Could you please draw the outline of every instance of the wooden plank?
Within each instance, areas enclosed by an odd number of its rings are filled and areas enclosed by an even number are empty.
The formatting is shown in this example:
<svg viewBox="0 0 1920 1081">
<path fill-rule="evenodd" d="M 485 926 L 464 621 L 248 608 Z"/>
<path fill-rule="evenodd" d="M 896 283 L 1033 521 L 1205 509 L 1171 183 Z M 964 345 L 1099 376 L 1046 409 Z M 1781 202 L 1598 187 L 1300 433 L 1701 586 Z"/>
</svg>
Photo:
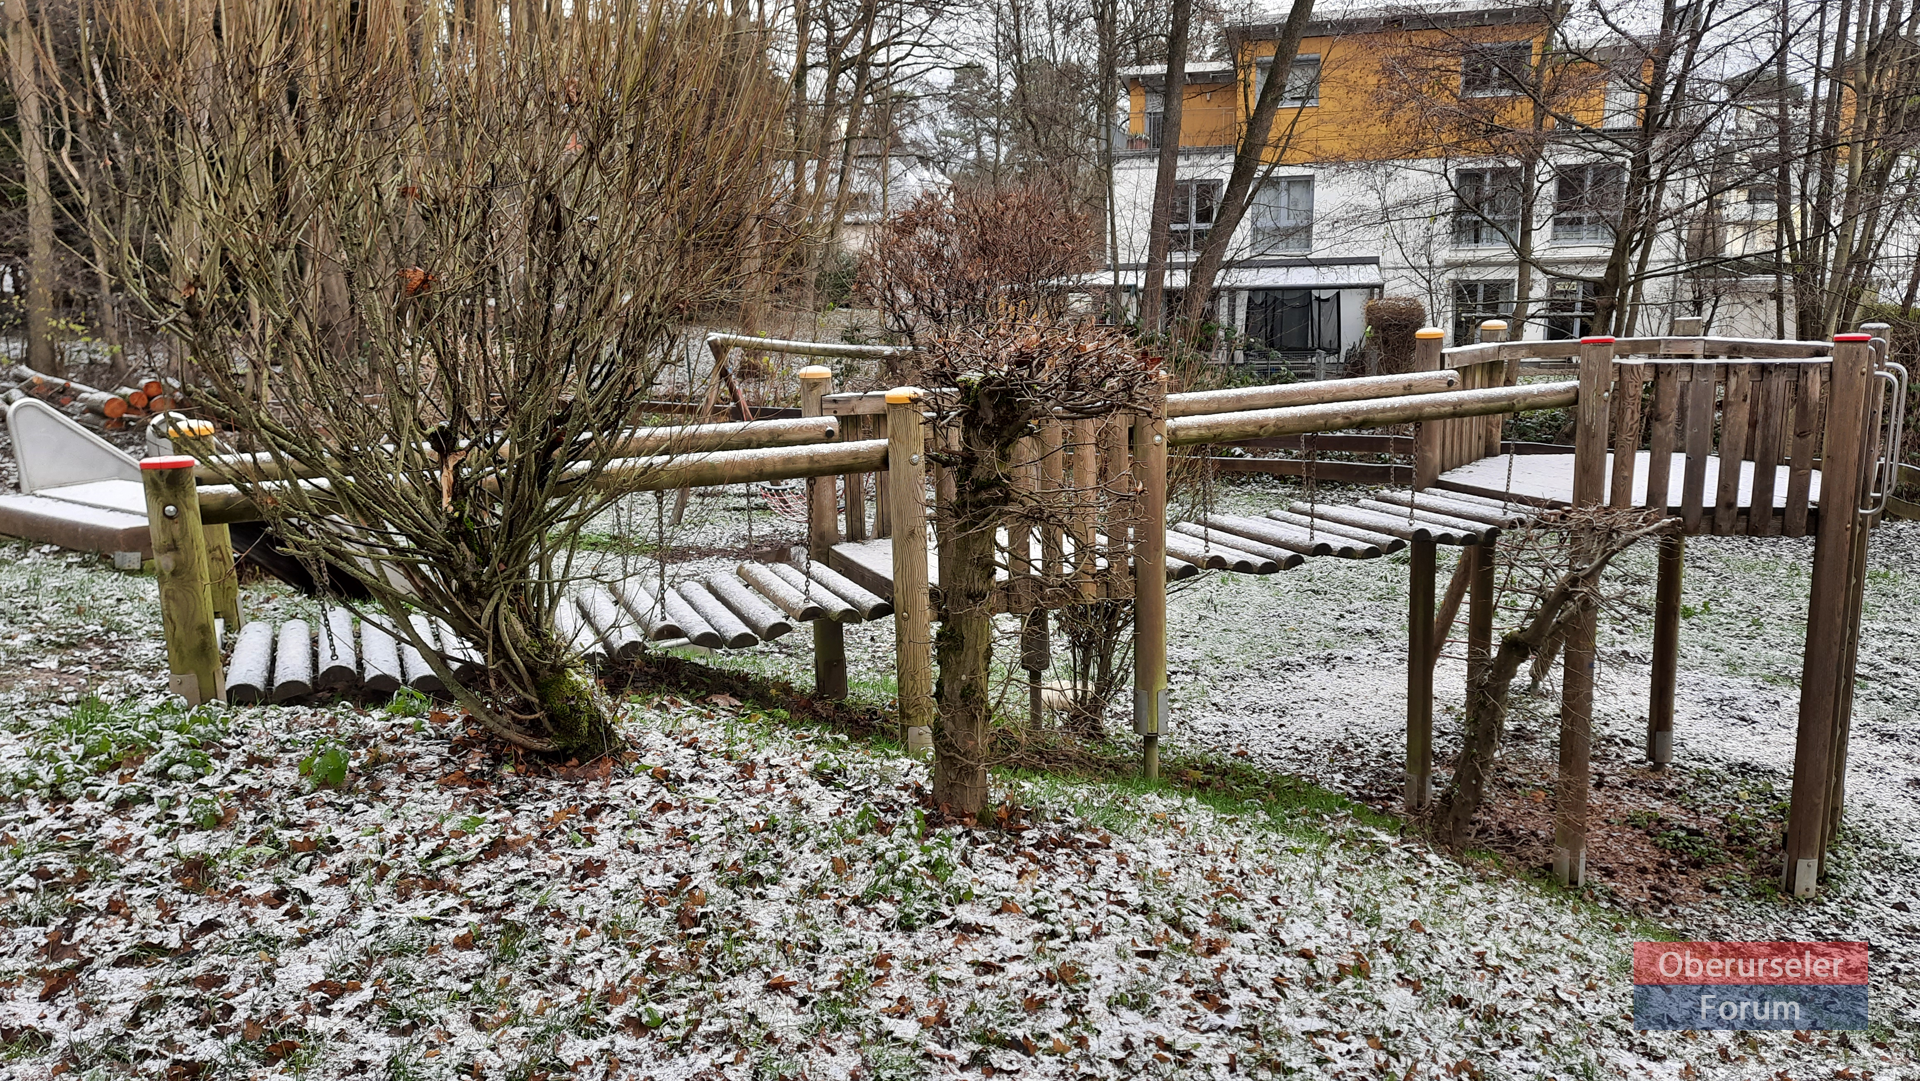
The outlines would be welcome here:
<svg viewBox="0 0 1920 1081">
<path fill-rule="evenodd" d="M 1696 364 L 1691 367 L 1684 419 L 1684 449 L 1686 457 L 1681 496 L 1681 514 L 1687 534 L 1700 532 L 1705 517 L 1705 473 L 1713 446 L 1717 382 L 1712 364 Z"/>
<path fill-rule="evenodd" d="M 1065 429 L 1061 422 L 1051 420 L 1043 424 L 1039 438 L 1041 453 L 1039 489 L 1048 508 L 1047 519 L 1042 528 L 1042 575 L 1051 583 L 1058 583 L 1064 574 L 1064 539 L 1060 512 L 1065 465 Z"/>
<path fill-rule="evenodd" d="M 869 538 L 866 511 L 867 481 L 869 473 L 845 474 L 843 483 L 845 524 L 842 535 L 846 541 L 853 542 L 865 541 Z M 871 438 L 871 427 L 873 422 L 871 417 L 860 417 L 843 421 L 843 430 L 851 430 L 855 439 L 866 440 Z"/>
<path fill-rule="evenodd" d="M 1742 472 L 1741 464 L 1748 456 L 1748 437 L 1751 421 L 1754 387 L 1749 367 L 1741 365 L 1728 366 L 1718 451 L 1719 470 L 1713 527 L 1714 535 L 1731 535 L 1736 532 Z"/>
<path fill-rule="evenodd" d="M 814 645 L 813 660 L 816 696 L 829 701 L 842 701 L 849 695 L 843 624 L 835 621 L 814 620 L 812 632 Z M 838 505 L 840 480 L 834 476 L 808 478 L 808 550 L 811 558 L 824 563 L 830 558 L 828 554 L 840 538 Z M 831 369 L 822 365 L 803 367 L 798 373 L 802 414 L 809 417 L 823 415 L 823 402 L 832 385 Z M 842 424 L 843 433 L 850 425 Z"/>
<path fill-rule="evenodd" d="M 1103 555 L 1112 571 L 1102 577 L 1106 596 L 1121 600 L 1132 596 L 1132 576 L 1126 572 L 1132 552 L 1134 508 L 1133 476 L 1128 448 L 1129 422 L 1123 415 L 1110 415 L 1101 419 L 1099 429 L 1101 494 L 1100 511 L 1109 545 Z M 1095 549 L 1101 548 L 1096 538 Z"/>
<path fill-rule="evenodd" d="M 1781 530 L 1787 536 L 1804 536 L 1808 533 L 1811 479 L 1824 421 L 1826 371 L 1819 369 L 1802 369 L 1797 375 L 1794 391 L 1789 479 Z"/>
<path fill-rule="evenodd" d="M 1786 368 L 1766 367 L 1759 372 L 1752 452 L 1754 470 L 1749 499 L 1748 533 L 1759 536 L 1780 535 L 1780 523 L 1773 510 L 1777 469 L 1784 456 L 1786 440 L 1785 430 L 1790 418 L 1789 381 L 1794 374 Z"/>
<path fill-rule="evenodd" d="M 1596 505 L 1603 501 L 1605 492 L 1609 421 L 1607 396 L 1614 379 L 1614 347 L 1612 338 L 1590 338 L 1582 341 L 1580 356 L 1579 396 L 1576 406 L 1576 443 L 1573 494 L 1573 505 Z"/>
<path fill-rule="evenodd" d="M 1098 596 L 1096 554 L 1093 543 L 1099 499 L 1097 463 L 1096 422 L 1091 419 L 1078 419 L 1071 424 L 1071 470 L 1073 493 L 1073 506 L 1071 530 L 1073 573 L 1082 601 L 1091 601 Z M 950 497 L 943 492 L 943 500 Z"/>
<path fill-rule="evenodd" d="M 1134 670 L 1134 728 L 1143 739 L 1143 771 L 1149 781 L 1158 775 L 1158 742 L 1166 727 L 1168 675 L 1167 670 L 1166 507 L 1168 468 L 1168 448 L 1165 398 L 1168 376 L 1159 372 L 1150 391 L 1149 412 L 1134 421 L 1135 482 L 1139 485 L 1133 565 L 1135 569 Z"/>
<path fill-rule="evenodd" d="M 1678 417 L 1681 385 L 1678 378 L 1683 370 L 1672 366 L 1662 366 L 1653 369 L 1654 391 L 1649 437 L 1649 465 L 1645 505 L 1664 509 L 1670 506 L 1669 482 L 1671 474 L 1671 462 L 1678 440 Z"/>
<path fill-rule="evenodd" d="M 887 393 L 889 453 L 888 486 L 882 496 L 892 504 L 893 540 L 891 545 L 898 714 L 902 740 L 911 755 L 918 757 L 932 753 L 935 711 L 929 567 L 927 545 L 925 466 L 926 428 L 917 390 L 903 389 Z"/>
<path fill-rule="evenodd" d="M 885 494 L 889 491 L 888 472 L 883 470 L 872 475 L 872 483 L 875 496 L 873 537 L 882 538 L 891 536 L 891 505 Z M 871 438 L 888 439 L 890 417 L 886 413 L 869 419 L 874 428 Z"/>
<path fill-rule="evenodd" d="M 1642 401 L 1647 374 L 1644 366 L 1632 363 L 1617 364 L 1616 383 L 1613 392 L 1613 450 L 1608 505 L 1615 508 L 1626 508 L 1633 505 L 1634 469 L 1642 434 Z"/>
</svg>

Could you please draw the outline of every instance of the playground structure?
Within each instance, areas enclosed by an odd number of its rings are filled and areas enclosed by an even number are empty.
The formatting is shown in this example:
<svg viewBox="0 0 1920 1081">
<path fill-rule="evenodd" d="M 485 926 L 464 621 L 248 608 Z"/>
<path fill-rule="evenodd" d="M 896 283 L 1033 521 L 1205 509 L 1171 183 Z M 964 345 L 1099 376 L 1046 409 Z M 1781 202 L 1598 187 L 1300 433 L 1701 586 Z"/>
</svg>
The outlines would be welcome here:
<svg viewBox="0 0 1920 1081">
<path fill-rule="evenodd" d="M 1657 338 L 1507 343 L 1493 324 L 1481 344 L 1443 351 L 1439 329 L 1420 331 L 1416 371 L 1408 375 L 1156 396 L 1143 411 L 1043 423 L 1016 470 L 1019 487 L 1070 486 L 1082 494 L 1069 524 L 1011 527 L 1001 535 L 995 610 L 1026 615 L 1106 596 L 1134 604 L 1134 722 L 1151 773 L 1166 722 L 1166 583 L 1204 568 L 1271 574 L 1314 557 L 1366 558 L 1410 547 L 1406 808 L 1419 812 L 1432 797 L 1433 662 L 1465 602 L 1470 666 L 1490 658 L 1498 534 L 1546 506 L 1654 507 L 1680 519 L 1686 534 L 1816 537 L 1783 883 L 1798 896 L 1814 892 L 1840 813 L 1868 528 L 1885 505 L 1901 432 L 1883 390 L 1904 391 L 1904 372 L 1872 333 L 1838 335 L 1832 343 L 1751 341 L 1682 334 Z M 590 654 L 631 655 L 643 642 L 676 639 L 737 649 L 812 622 L 817 693 L 843 698 L 847 684 L 843 623 L 894 615 L 899 718 L 910 749 L 927 747 L 934 715 L 931 627 L 940 605 L 938 536 L 929 547 L 930 496 L 952 482 L 928 467 L 928 448 L 952 437 L 929 424 L 922 390 L 831 394 L 829 370 L 801 370 L 801 418 L 625 433 L 635 457 L 614 462 L 603 482 L 642 491 L 807 478 L 807 554 L 785 564 L 755 564 L 656 594 L 635 581 L 582 591 L 560 618 Z M 173 458 L 142 462 L 175 688 L 192 699 L 221 696 L 229 675 L 247 674 L 249 694 L 265 695 L 268 645 L 287 650 L 294 689 L 346 680 L 354 667 L 350 616 L 328 613 L 316 664 L 306 628 L 244 631 L 230 672 L 221 668 L 207 580 L 204 525 L 257 518 L 244 494 L 218 480 L 254 463 Z M 1165 495 L 1171 449 L 1414 422 L 1414 487 L 1350 505 L 1293 504 L 1256 519 L 1216 515 L 1170 523 Z M 1555 875 L 1573 885 L 1583 879 L 1595 619 L 1585 617 L 1567 635 L 1556 808 Z M 1666 538 L 1660 553 L 1647 758 L 1670 761 L 1683 538 Z M 1566 455 L 1515 455 L 1500 442 L 1506 413 L 1563 406 L 1575 409 L 1575 449 Z M 368 686 L 420 681 L 418 658 L 395 658 L 363 620 L 360 650 Z M 1435 549 L 1445 543 L 1466 548 L 1444 602 L 1436 604 Z M 482 663 L 470 648 L 417 621 L 414 629 L 457 667 Z M 1574 368 L 1577 379 L 1522 384 L 1521 372 L 1539 363 Z M 755 348 L 822 355 L 821 344 L 763 341 Z"/>
</svg>

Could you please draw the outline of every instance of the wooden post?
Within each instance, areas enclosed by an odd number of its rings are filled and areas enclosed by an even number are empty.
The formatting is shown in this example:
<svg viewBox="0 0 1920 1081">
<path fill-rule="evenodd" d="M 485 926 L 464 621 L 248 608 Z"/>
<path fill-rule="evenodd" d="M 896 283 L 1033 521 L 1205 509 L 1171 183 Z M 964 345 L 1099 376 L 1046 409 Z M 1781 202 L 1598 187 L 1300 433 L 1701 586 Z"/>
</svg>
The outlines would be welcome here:
<svg viewBox="0 0 1920 1081">
<path fill-rule="evenodd" d="M 1419 422 L 1416 427 L 1414 463 L 1414 490 L 1420 490 L 1434 485 L 1442 469 L 1440 444 L 1441 426 L 1433 422 Z M 1413 367 L 1416 372 L 1439 371 L 1442 365 L 1442 351 L 1445 331 L 1437 327 L 1424 327 L 1415 331 L 1416 345 Z"/>
<path fill-rule="evenodd" d="M 1507 418 L 1505 414 L 1495 414 L 1481 419 L 1478 423 L 1482 427 L 1480 443 L 1473 448 L 1473 459 L 1498 455 L 1503 437 L 1504 425 Z M 1508 341 L 1510 337 L 1509 324 L 1504 320 L 1494 319 L 1481 322 L 1479 330 L 1479 341 L 1483 343 L 1496 343 Z M 1504 379 L 1499 384 L 1492 380 L 1494 367 L 1484 362 L 1475 366 L 1482 374 L 1477 386 L 1503 385 Z M 1517 338 L 1524 339 L 1525 332 L 1523 327 L 1517 331 Z"/>
<path fill-rule="evenodd" d="M 214 622 L 214 611 L 210 592 L 206 540 L 193 472 L 196 460 L 188 455 L 145 458 L 140 462 L 157 571 L 163 628 L 169 658 L 169 690 L 182 696 L 191 706 L 225 698 L 224 676 Z"/>
<path fill-rule="evenodd" d="M 1143 773 L 1149 781 L 1158 777 L 1159 738 L 1167 728 L 1167 608 L 1165 547 L 1168 453 L 1165 399 L 1168 375 L 1161 371 L 1151 388 L 1150 412 L 1134 421 L 1134 469 L 1139 492 L 1132 551 L 1135 605 L 1134 674 L 1134 726 L 1143 739 Z"/>
<path fill-rule="evenodd" d="M 238 596 L 237 572 L 229 524 L 204 525 L 209 573 L 210 602 L 215 616 L 224 619 L 227 628 L 236 632 L 241 624 Z"/>
<path fill-rule="evenodd" d="M 1597 611 L 1584 599 L 1574 600 L 1582 608 L 1569 620 L 1564 652 L 1559 757 L 1555 797 L 1555 841 L 1553 851 L 1553 875 L 1560 884 L 1578 887 L 1584 883 L 1591 752 L 1591 727 Z M 1580 394 L 1577 406 L 1574 479 L 1572 504 L 1575 508 L 1599 506 L 1606 492 L 1610 389 L 1614 377 L 1613 337 L 1583 337 L 1580 352 Z M 1582 560 L 1586 554 L 1575 552 L 1572 558 Z"/>
<path fill-rule="evenodd" d="M 1841 670 L 1849 675 L 1840 682 L 1835 714 L 1833 749 L 1829 774 L 1826 829 L 1822 850 L 1821 879 L 1826 878 L 1825 853 L 1838 834 L 1844 809 L 1851 719 L 1860 631 L 1867 565 L 1867 550 L 1871 523 L 1856 526 L 1848 586 L 1847 639 Z M 1883 401 L 1878 393 L 1871 393 L 1868 423 L 1868 450 L 1862 462 L 1869 475 L 1863 482 L 1863 506 L 1868 505 L 1864 495 L 1871 490 L 1871 471 L 1881 455 L 1892 455 L 1892 448 L 1879 445 Z M 1890 346 L 1887 340 L 1888 323 L 1862 323 L 1858 331 L 1870 335 L 1871 363 L 1877 369 L 1885 363 Z"/>
<path fill-rule="evenodd" d="M 1677 655 L 1682 593 L 1685 540 L 1683 535 L 1661 537 L 1659 549 L 1647 742 L 1647 758 L 1657 768 L 1672 762 L 1672 741 L 1677 675 Z"/>
<path fill-rule="evenodd" d="M 916 388 L 899 388 L 887 392 L 888 440 L 887 498 L 891 505 L 893 589 L 899 722 L 908 753 L 918 758 L 932 753 L 935 716 L 927 543 L 925 468 L 925 425 L 919 404 L 922 392 Z"/>
<path fill-rule="evenodd" d="M 1856 531 L 1864 527 L 1857 511 L 1872 463 L 1867 460 L 1869 393 L 1872 358 L 1869 334 L 1837 334 L 1831 364 L 1831 389 L 1821 456 L 1822 487 L 1811 584 L 1782 888 L 1797 897 L 1811 897 L 1816 890 L 1827 835 L 1836 728 L 1842 723 L 1843 683 L 1854 678 L 1847 660 L 1849 602 Z"/>
<path fill-rule="evenodd" d="M 1430 538 L 1411 541 L 1411 577 L 1409 595 L 1409 643 L 1407 667 L 1407 738 L 1404 795 L 1404 806 L 1409 813 L 1418 812 L 1430 802 L 1432 788 L 1433 646 L 1435 607 L 1436 543 Z"/>
<path fill-rule="evenodd" d="M 837 621 L 824 618 L 813 620 L 815 696 L 834 701 L 844 700 L 848 693 L 844 625 Z M 837 476 L 808 478 L 808 560 L 824 566 L 829 564 L 829 550 L 839 539 Z M 813 365 L 798 370 L 802 416 L 821 416 L 823 411 L 823 398 L 831 390 L 832 372 L 827 366 Z"/>
</svg>

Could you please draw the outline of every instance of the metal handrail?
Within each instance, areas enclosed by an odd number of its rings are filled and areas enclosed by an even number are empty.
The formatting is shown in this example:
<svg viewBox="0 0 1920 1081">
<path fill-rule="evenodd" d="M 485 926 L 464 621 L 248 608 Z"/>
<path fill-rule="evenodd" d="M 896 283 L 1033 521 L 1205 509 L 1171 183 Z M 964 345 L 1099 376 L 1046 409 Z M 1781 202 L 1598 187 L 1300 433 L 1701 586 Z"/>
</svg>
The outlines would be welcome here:
<svg viewBox="0 0 1920 1081">
<path fill-rule="evenodd" d="M 1890 414 L 1887 421 L 1887 438 L 1883 446 L 1883 455 L 1874 469 L 1879 491 L 1870 490 L 1867 497 L 1870 507 L 1861 508 L 1862 514 L 1875 515 L 1884 511 L 1898 483 L 1903 447 L 1905 414 L 1908 394 L 1908 373 L 1904 365 L 1884 359 L 1872 374 L 1877 378 L 1885 378 L 1893 390 Z"/>
</svg>

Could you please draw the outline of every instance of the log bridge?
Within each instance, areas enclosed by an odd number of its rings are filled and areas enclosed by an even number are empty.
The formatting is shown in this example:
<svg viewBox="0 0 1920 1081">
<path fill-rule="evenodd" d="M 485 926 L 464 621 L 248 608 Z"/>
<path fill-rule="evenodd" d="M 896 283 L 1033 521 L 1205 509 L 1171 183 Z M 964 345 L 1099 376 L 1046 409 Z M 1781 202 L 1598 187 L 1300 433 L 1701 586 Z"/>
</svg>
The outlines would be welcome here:
<svg viewBox="0 0 1920 1081">
<path fill-rule="evenodd" d="M 1146 411 L 1047 421 L 1023 445 L 1014 481 L 1025 491 L 1074 491 L 1065 522 L 1010 523 L 1000 532 L 995 610 L 1032 617 L 1105 597 L 1134 605 L 1134 725 L 1150 775 L 1167 725 L 1166 583 L 1210 570 L 1270 575 L 1317 558 L 1367 559 L 1410 548 L 1406 810 L 1418 813 L 1432 798 L 1433 668 L 1464 602 L 1470 666 L 1491 659 L 1497 537 L 1548 507 L 1656 507 L 1683 524 L 1660 548 L 1647 759 L 1670 762 L 1685 535 L 1815 536 L 1816 542 L 1782 885 L 1799 897 L 1815 893 L 1841 812 L 1868 529 L 1885 509 L 1898 462 L 1899 412 L 1906 377 L 1876 326 L 1823 343 L 1705 337 L 1696 325 L 1659 338 L 1507 343 L 1504 324 L 1489 322 L 1477 344 L 1443 350 L 1439 328 L 1419 330 L 1415 371 L 1403 375 L 1178 394 L 1156 393 Z M 756 563 L 661 590 L 636 579 L 587 588 L 570 595 L 555 616 L 590 660 L 628 658 L 652 641 L 742 649 L 811 623 L 817 693 L 846 697 L 845 624 L 894 617 L 899 719 L 910 750 L 928 749 L 934 722 L 932 624 L 939 610 L 939 539 L 928 523 L 953 482 L 928 462 L 927 448 L 953 436 L 931 425 L 920 390 L 833 394 L 827 367 L 801 370 L 801 417 L 625 433 L 630 456 L 589 481 L 637 491 L 807 478 L 807 545 L 782 563 Z M 445 627 L 415 616 L 407 636 L 329 608 L 319 625 L 247 623 L 225 668 L 214 629 L 204 526 L 258 518 L 246 493 L 220 479 L 265 463 L 171 457 L 141 463 L 174 689 L 190 699 L 286 700 L 327 687 L 438 689 L 416 642 L 439 650 L 456 676 L 483 662 Z M 1292 502 L 1255 517 L 1211 514 L 1169 521 L 1165 492 L 1173 450 L 1412 423 L 1413 486 L 1338 505 Z M 1595 622 L 1587 618 L 1566 639 L 1554 874 L 1571 886 L 1584 880 Z M 1502 448 L 1504 417 L 1523 410 L 1573 408 L 1574 452 L 1516 457 Z M 1451 584 L 1438 600 L 1434 555 L 1441 544 L 1465 549 Z M 1522 383 L 1523 369 L 1543 359 L 1574 371 L 1576 379 Z M 766 340 L 753 347 L 821 355 L 822 344 Z M 1037 680 L 1047 648 L 1027 640 L 1021 662 Z"/>
</svg>

